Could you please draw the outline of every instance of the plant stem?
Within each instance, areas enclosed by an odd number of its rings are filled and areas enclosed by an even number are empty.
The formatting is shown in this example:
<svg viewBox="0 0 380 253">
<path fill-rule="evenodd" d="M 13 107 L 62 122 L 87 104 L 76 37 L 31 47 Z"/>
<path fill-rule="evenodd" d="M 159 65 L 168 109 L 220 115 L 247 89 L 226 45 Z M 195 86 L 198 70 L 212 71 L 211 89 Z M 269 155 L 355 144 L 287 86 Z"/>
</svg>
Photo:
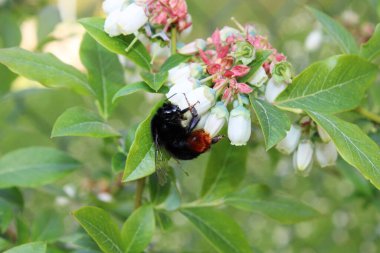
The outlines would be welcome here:
<svg viewBox="0 0 380 253">
<path fill-rule="evenodd" d="M 362 107 L 358 107 L 356 111 L 363 116 L 372 121 L 378 124 L 380 124 L 380 115 L 376 115 L 378 114 L 373 113 Z"/>
<path fill-rule="evenodd" d="M 171 54 L 173 55 L 177 53 L 177 32 L 175 28 L 172 28 L 171 31 Z"/>
<path fill-rule="evenodd" d="M 145 176 L 144 178 L 138 179 L 136 182 L 136 191 L 135 195 L 134 208 L 135 210 L 139 208 L 141 206 L 142 202 L 142 197 L 144 189 L 145 183 Z"/>
</svg>

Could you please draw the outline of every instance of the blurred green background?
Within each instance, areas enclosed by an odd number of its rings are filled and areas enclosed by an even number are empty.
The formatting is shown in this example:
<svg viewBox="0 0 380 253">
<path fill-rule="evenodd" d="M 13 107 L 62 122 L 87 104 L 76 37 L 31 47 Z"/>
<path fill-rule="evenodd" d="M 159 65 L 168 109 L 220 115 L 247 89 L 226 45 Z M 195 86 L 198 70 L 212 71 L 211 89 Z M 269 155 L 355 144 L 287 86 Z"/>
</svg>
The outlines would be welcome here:
<svg viewBox="0 0 380 253">
<path fill-rule="evenodd" d="M 31 228 L 24 240 L 51 240 L 51 252 L 95 252 L 93 245 L 71 217 L 70 212 L 83 205 L 96 205 L 110 210 L 123 221 L 131 211 L 134 185 L 121 186 L 118 182 L 118 175 L 111 171 L 111 158 L 116 151 L 113 144 L 102 140 L 86 138 L 50 138 L 52 126 L 59 115 L 68 108 L 79 105 L 95 109 L 90 99 L 76 95 L 66 90 L 45 89 L 38 84 L 23 78 L 18 78 L 0 65 L 0 155 L 19 148 L 33 146 L 53 146 L 66 151 L 84 164 L 84 168 L 56 184 L 36 189 L 22 189 L 25 207 L 15 214 L 14 228 L 23 225 Z M 329 252 L 350 252 L 373 253 L 380 251 L 380 201 L 378 192 L 357 174 L 355 170 L 341 160 L 335 168 L 322 169 L 314 167 L 309 177 L 304 178 L 294 174 L 290 157 L 281 156 L 276 150 L 265 152 L 260 129 L 256 126 L 251 145 L 245 184 L 254 182 L 268 185 L 275 191 L 301 199 L 323 213 L 322 217 L 316 220 L 295 225 L 282 225 L 268 218 L 232 210 L 228 210 L 243 228 L 251 243 L 261 252 L 297 252 L 306 253 Z M 365 41 L 379 20 L 380 4 L 375 0 L 300 0 L 188 0 L 188 4 L 193 20 L 193 31 L 189 36 L 182 38 L 185 43 L 199 37 L 206 38 L 218 27 L 235 25 L 229 20 L 233 15 L 240 23 L 253 23 L 261 33 L 267 36 L 277 49 L 287 55 L 298 71 L 315 61 L 336 54 L 338 49 L 325 34 L 319 47 L 312 51 L 305 49 L 305 41 L 312 31 L 322 30 L 310 13 L 304 8 L 308 5 L 317 8 L 335 18 L 347 27 L 359 41 Z M 78 56 L 79 44 L 83 31 L 74 19 L 102 14 L 101 1 L 91 0 L 70 1 L 4 0 L 0 9 L 0 47 L 20 46 L 30 50 L 52 52 L 64 61 L 82 69 Z M 173 213 L 173 226 L 157 234 L 149 252 L 214 252 L 206 242 L 182 216 Z M 143 119 L 158 97 L 137 93 L 126 98 L 119 104 L 110 121 L 113 126 L 129 133 Z M 181 163 L 180 168 L 176 170 L 184 202 L 194 200 L 199 192 L 208 154 L 194 161 Z M 375 112 L 380 113 L 380 85 L 378 81 L 370 93 L 368 107 Z M 368 131 L 375 140 L 380 141 L 378 127 L 356 119 L 354 115 L 345 115 Z M 136 78 L 127 74 L 125 83 L 129 83 Z M 60 244 L 72 245 L 67 251 L 61 249 Z"/>
</svg>

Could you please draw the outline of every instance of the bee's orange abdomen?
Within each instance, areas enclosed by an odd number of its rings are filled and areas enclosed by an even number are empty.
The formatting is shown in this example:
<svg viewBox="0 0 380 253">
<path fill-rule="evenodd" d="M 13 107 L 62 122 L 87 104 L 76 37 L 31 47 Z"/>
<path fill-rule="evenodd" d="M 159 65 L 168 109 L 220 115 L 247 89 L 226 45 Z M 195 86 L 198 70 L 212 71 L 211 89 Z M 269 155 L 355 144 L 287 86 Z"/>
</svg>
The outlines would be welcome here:
<svg viewBox="0 0 380 253">
<path fill-rule="evenodd" d="M 198 153 L 203 153 L 209 149 L 211 145 L 212 141 L 211 136 L 206 132 L 202 129 L 200 129 L 192 132 L 188 138 L 187 141 L 189 145 L 192 150 Z"/>
</svg>

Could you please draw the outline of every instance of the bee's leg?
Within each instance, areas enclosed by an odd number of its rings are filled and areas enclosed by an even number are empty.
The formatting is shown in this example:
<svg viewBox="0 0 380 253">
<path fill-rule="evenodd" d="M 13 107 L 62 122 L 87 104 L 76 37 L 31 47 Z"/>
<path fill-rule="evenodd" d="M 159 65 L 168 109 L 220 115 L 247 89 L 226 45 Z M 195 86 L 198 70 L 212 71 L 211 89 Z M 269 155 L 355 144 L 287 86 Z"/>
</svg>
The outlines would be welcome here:
<svg viewBox="0 0 380 253">
<path fill-rule="evenodd" d="M 218 142 L 226 136 L 220 135 L 218 136 L 216 136 L 212 138 L 212 144 L 214 144 Z"/>
</svg>

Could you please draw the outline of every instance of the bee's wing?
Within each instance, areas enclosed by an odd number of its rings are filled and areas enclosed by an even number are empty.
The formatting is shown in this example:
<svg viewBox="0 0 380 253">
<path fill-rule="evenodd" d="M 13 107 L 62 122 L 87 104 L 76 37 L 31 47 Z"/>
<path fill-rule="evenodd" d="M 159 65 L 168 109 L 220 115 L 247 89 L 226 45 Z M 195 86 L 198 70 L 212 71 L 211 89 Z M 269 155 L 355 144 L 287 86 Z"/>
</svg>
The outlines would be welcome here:
<svg viewBox="0 0 380 253">
<path fill-rule="evenodd" d="M 166 184 L 167 180 L 168 172 L 167 174 L 168 160 L 168 156 L 164 150 L 161 146 L 158 141 L 158 135 L 154 136 L 155 152 L 155 160 L 156 172 L 159 184 L 162 185 Z"/>
</svg>

